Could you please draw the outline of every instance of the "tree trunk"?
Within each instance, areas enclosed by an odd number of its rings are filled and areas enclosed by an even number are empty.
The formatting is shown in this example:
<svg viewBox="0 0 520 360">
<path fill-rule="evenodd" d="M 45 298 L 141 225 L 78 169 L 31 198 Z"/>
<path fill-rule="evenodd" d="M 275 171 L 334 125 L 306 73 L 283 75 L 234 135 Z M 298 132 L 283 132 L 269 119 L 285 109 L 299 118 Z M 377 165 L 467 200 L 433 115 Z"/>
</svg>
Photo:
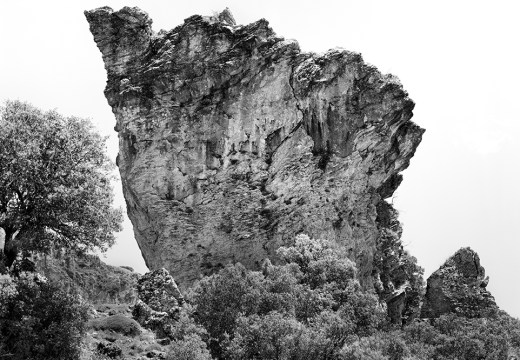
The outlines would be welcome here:
<svg viewBox="0 0 520 360">
<path fill-rule="evenodd" d="M 4 256 L 4 261 L 7 268 L 10 268 L 13 263 L 16 259 L 18 254 L 18 249 L 13 240 L 16 233 L 9 229 L 5 229 L 5 233 Z"/>
</svg>

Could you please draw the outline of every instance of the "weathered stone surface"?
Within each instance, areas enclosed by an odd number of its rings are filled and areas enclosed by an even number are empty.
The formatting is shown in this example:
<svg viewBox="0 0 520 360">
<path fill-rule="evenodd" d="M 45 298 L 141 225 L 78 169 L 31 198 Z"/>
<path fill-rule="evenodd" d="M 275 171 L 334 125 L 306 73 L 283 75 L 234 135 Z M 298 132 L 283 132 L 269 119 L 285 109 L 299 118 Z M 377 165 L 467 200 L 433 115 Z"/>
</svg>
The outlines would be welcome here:
<svg viewBox="0 0 520 360">
<path fill-rule="evenodd" d="M 498 308 L 493 297 L 486 289 L 489 280 L 485 275 L 485 270 L 480 264 L 479 255 L 468 247 L 460 249 L 451 257 L 435 272 L 428 278 L 426 294 L 421 313 L 421 317 L 426 318 L 435 318 L 448 313 L 453 313 L 461 316 L 470 317 L 481 317 L 489 314 L 495 312 Z"/>
<path fill-rule="evenodd" d="M 401 181 L 400 172 L 407 167 L 424 131 L 411 121 L 413 104 L 395 76 L 381 74 L 377 69 L 364 63 L 360 54 L 335 49 L 321 55 L 301 52 L 297 43 L 277 36 L 263 19 L 246 26 L 236 25 L 229 11 L 214 17 L 193 16 L 171 31 L 153 32 L 148 14 L 136 8 L 124 8 L 118 11 L 105 7 L 85 12 L 95 41 L 102 54 L 108 76 L 105 94 L 117 120 L 115 128 L 119 135 L 120 147 L 118 161 L 128 213 L 146 264 L 152 269 L 167 268 L 181 285 L 188 285 L 199 277 L 232 262 L 240 262 L 250 268 L 258 268 L 263 258 L 270 257 L 276 261 L 275 251 L 279 246 L 291 244 L 298 233 L 332 239 L 346 246 L 359 267 L 362 283 L 372 284 L 372 259 L 381 230 L 377 222 L 377 205 L 392 194 Z"/>
<path fill-rule="evenodd" d="M 165 268 L 149 272 L 139 278 L 137 285 L 137 290 L 139 299 L 144 302 L 154 310 L 159 311 L 168 311 L 172 308 L 181 306 L 184 302 L 183 296 L 179 290 L 175 281 Z"/>
<path fill-rule="evenodd" d="M 133 308 L 132 315 L 135 320 L 144 327 L 148 328 L 156 332 L 159 337 L 171 336 L 172 332 L 172 328 L 179 315 L 180 308 L 184 302 L 184 298 L 177 286 L 174 280 L 166 270 L 164 268 L 149 272 L 140 278 L 137 285 L 138 299 Z"/>
</svg>

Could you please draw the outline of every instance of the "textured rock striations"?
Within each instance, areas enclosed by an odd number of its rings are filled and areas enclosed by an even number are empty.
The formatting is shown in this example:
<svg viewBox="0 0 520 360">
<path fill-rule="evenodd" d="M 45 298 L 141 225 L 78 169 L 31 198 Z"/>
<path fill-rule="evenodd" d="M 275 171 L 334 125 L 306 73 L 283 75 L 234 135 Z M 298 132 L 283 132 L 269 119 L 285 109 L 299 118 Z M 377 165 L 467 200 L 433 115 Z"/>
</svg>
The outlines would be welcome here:
<svg viewBox="0 0 520 360">
<path fill-rule="evenodd" d="M 378 205 L 392 194 L 401 181 L 400 172 L 407 167 L 424 131 L 410 121 L 414 104 L 395 77 L 381 74 L 377 69 L 365 63 L 359 54 L 341 50 L 332 50 L 322 55 L 301 52 L 297 43 L 277 36 L 264 19 L 245 26 L 236 25 L 228 10 L 215 17 L 193 16 L 171 31 L 154 32 L 147 14 L 136 8 L 124 8 L 116 12 L 105 6 L 85 13 L 95 40 L 102 54 L 108 76 L 105 94 L 116 118 L 120 144 L 118 161 L 128 213 L 144 258 L 150 269 L 167 268 L 182 287 L 232 261 L 254 269 L 266 257 L 274 258 L 275 248 L 292 243 L 297 233 L 332 239 L 346 246 L 360 269 L 361 279 L 365 285 L 371 284 L 374 271 L 372 261 L 381 228 L 378 222 Z"/>
<path fill-rule="evenodd" d="M 493 297 L 486 289 L 488 283 L 488 279 L 485 275 L 485 270 L 480 264 L 480 260 L 478 254 L 469 248 L 462 248 L 451 257 L 435 272 L 427 279 L 427 289 L 421 313 L 421 317 L 426 318 L 435 318 L 447 313 L 451 313 L 467 317 L 481 317 L 489 314 L 495 312 L 498 308 Z"/>
</svg>

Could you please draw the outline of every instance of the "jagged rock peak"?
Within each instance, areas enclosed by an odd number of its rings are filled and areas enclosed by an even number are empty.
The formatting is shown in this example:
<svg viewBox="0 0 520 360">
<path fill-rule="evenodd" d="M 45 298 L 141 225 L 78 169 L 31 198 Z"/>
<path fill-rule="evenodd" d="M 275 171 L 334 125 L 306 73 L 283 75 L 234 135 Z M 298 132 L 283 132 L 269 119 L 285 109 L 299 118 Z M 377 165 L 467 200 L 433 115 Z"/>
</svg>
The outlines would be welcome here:
<svg viewBox="0 0 520 360">
<path fill-rule="evenodd" d="M 372 259 L 383 226 L 378 223 L 378 205 L 393 193 L 402 179 L 400 172 L 407 167 L 424 131 L 410 120 L 414 104 L 395 77 L 381 74 L 375 67 L 366 64 L 359 54 L 335 49 L 321 55 L 301 52 L 297 42 L 278 37 L 263 19 L 245 26 L 232 26 L 232 16 L 226 10 L 215 19 L 194 15 L 172 30 L 152 33 L 148 16 L 136 8 L 125 8 L 117 12 L 103 8 L 85 12 L 95 41 L 103 56 L 108 77 L 105 95 L 115 115 L 120 148 L 117 161 L 120 171 L 128 214 L 144 258 L 150 269 L 167 268 L 181 287 L 232 262 L 240 262 L 250 268 L 258 268 L 265 257 L 275 260 L 275 251 L 279 246 L 291 244 L 300 232 L 312 237 L 332 239 L 347 247 L 359 267 L 362 283 L 370 285 L 373 272 Z"/>
<path fill-rule="evenodd" d="M 490 314 L 497 310 L 497 306 L 493 297 L 486 289 L 489 279 L 485 274 L 485 269 L 481 266 L 479 257 L 477 253 L 468 247 L 459 250 L 451 257 L 436 271 L 427 279 L 427 288 L 424 302 L 421 313 L 421 317 L 426 318 L 434 318 L 447 313 L 454 313 L 461 316 L 472 317 L 481 317 Z"/>
<path fill-rule="evenodd" d="M 212 20 L 215 20 L 228 25 L 233 26 L 237 25 L 235 20 L 230 10 L 226 7 L 224 10 L 219 13 L 215 14 L 212 18 Z"/>
</svg>

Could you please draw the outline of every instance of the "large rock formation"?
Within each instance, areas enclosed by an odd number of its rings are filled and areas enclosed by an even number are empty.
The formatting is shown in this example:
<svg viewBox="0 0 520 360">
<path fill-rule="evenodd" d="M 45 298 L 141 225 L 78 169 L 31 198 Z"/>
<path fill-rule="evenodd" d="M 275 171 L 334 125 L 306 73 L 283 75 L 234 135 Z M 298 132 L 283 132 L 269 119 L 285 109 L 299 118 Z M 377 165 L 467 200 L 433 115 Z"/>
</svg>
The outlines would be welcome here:
<svg viewBox="0 0 520 360">
<path fill-rule="evenodd" d="M 485 270 L 480 264 L 479 255 L 468 247 L 460 249 L 451 257 L 436 271 L 427 279 L 427 289 L 421 313 L 421 317 L 426 318 L 434 318 L 444 314 L 451 313 L 467 317 L 481 317 L 495 312 L 498 308 L 493 297 L 486 289 L 488 283 L 488 279 L 485 275 Z"/>
<path fill-rule="evenodd" d="M 116 117 L 120 144 L 118 161 L 128 213 L 144 258 L 150 269 L 166 268 L 183 286 L 231 261 L 238 261 L 251 268 L 257 267 L 263 258 L 272 257 L 279 246 L 292 243 L 297 233 L 332 239 L 346 246 L 360 269 L 361 281 L 370 285 L 373 272 L 372 259 L 381 230 L 378 220 L 378 205 L 392 194 L 401 181 L 400 172 L 407 167 L 424 131 L 410 121 L 414 105 L 395 76 L 385 75 L 363 61 L 361 55 L 343 50 L 333 50 L 321 55 L 301 52 L 297 42 L 277 36 L 263 19 L 246 26 L 236 25 L 228 10 L 215 17 L 192 16 L 174 30 L 154 32 L 148 15 L 139 9 L 126 7 L 118 11 L 105 7 L 85 12 L 95 41 L 102 54 L 108 76 L 105 95 Z"/>
</svg>

